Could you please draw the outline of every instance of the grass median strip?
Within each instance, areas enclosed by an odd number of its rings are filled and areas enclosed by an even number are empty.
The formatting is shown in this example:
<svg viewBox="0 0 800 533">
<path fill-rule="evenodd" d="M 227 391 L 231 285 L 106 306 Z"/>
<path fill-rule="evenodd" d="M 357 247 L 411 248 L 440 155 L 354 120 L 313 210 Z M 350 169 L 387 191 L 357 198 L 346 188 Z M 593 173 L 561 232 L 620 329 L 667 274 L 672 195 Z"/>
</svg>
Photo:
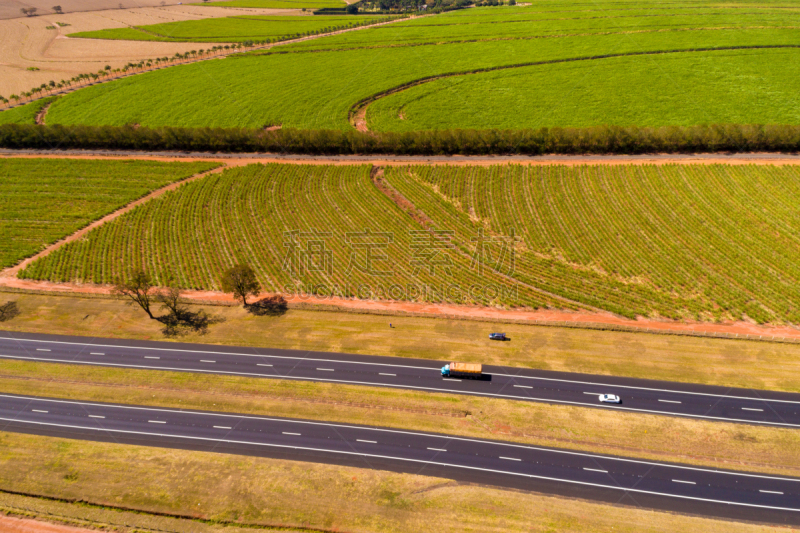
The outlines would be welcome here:
<svg viewBox="0 0 800 533">
<path fill-rule="evenodd" d="M 480 531 L 489 533 L 526 532 L 543 530 L 592 533 L 600 531 L 746 533 L 773 531 L 770 527 L 667 513 L 453 483 L 439 478 L 292 461 L 71 440 L 0 432 L 0 512 L 106 530 L 167 531 L 178 533 L 251 533 L 276 530 L 283 531 L 368 531 L 376 533 L 403 533 Z M 13 487 L 17 494 L 2 491 Z"/>
<path fill-rule="evenodd" d="M 800 443 L 800 432 L 777 428 L 740 425 L 575 407 L 335 384 L 195 374 L 149 370 L 114 369 L 6 360 L 0 368 L 0 389 L 3 393 L 170 408 L 192 409 L 382 426 L 479 438 L 486 438 L 661 461 L 668 461 L 748 471 L 800 476 L 800 467 L 796 459 Z"/>
</svg>

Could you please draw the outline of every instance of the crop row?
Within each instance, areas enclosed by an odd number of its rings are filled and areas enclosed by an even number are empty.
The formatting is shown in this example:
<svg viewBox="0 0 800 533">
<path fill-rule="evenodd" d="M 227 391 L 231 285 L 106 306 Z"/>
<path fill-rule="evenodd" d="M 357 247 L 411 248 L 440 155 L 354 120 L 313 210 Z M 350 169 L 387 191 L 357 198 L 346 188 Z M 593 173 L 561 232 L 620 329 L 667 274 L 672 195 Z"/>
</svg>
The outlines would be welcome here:
<svg viewBox="0 0 800 533">
<path fill-rule="evenodd" d="M 666 165 L 662 166 L 519 166 L 480 168 L 417 167 L 387 171 L 387 178 L 404 196 L 437 223 L 457 225 L 465 235 L 481 226 L 497 236 L 515 227 L 524 244 L 515 277 L 585 303 L 604 302 L 598 306 L 624 314 L 740 319 L 745 315 L 757 321 L 800 321 L 800 267 L 795 260 L 800 252 L 800 217 L 793 207 L 800 199 L 799 172 L 796 167 L 711 165 L 705 166 Z"/>
<path fill-rule="evenodd" d="M 143 161 L 116 161 L 21 159 L 3 159 L 0 169 L 0 238 L 0 268 L 10 266 L 121 206 L 169 183 L 215 167 L 216 163 L 167 163 Z"/>
<path fill-rule="evenodd" d="M 446 300 L 458 303 L 570 307 L 570 303 L 518 284 L 511 278 L 475 268 L 465 245 L 446 235 L 427 232 L 372 184 L 369 166 L 308 166 L 302 165 L 254 165 L 228 170 L 185 185 L 139 207 L 29 266 L 19 274 L 24 278 L 101 283 L 111 283 L 143 268 L 160 283 L 193 289 L 219 289 L 219 277 L 224 270 L 239 261 L 252 265 L 264 289 L 271 292 L 303 291 L 315 294 L 437 301 Z"/>
</svg>

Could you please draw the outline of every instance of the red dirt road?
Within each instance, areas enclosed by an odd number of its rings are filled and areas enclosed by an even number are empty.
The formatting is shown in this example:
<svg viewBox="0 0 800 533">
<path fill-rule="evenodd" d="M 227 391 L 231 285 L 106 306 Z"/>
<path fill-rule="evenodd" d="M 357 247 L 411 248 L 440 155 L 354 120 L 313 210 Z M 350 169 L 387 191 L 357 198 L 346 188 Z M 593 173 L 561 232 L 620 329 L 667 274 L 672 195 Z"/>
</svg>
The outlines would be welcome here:
<svg viewBox="0 0 800 533">
<path fill-rule="evenodd" d="M 641 318 L 632 320 L 609 313 L 575 312 L 549 309 L 529 310 L 502 309 L 441 303 L 434 304 L 397 301 L 387 301 L 348 299 L 336 297 L 319 298 L 302 296 L 289 299 L 290 304 L 303 303 L 319 306 L 323 309 L 333 307 L 356 311 L 392 313 L 396 312 L 435 317 L 451 317 L 467 319 L 488 319 L 513 322 L 543 323 L 553 325 L 558 322 L 566 322 L 573 325 L 585 324 L 619 326 L 647 331 L 683 333 L 696 333 L 749 336 L 768 338 L 800 339 L 800 328 L 796 326 L 778 326 L 760 325 L 743 321 L 722 323 L 663 321 Z M 48 292 L 83 294 L 111 294 L 111 287 L 99 285 L 44 282 L 7 277 L 0 277 L 0 286 Z M 213 291 L 184 291 L 186 299 L 202 302 L 234 302 L 230 294 Z"/>
<path fill-rule="evenodd" d="M 22 519 L 0 515 L 0 531 L 7 533 L 93 533 L 91 530 L 60 525 L 29 519 Z"/>
</svg>

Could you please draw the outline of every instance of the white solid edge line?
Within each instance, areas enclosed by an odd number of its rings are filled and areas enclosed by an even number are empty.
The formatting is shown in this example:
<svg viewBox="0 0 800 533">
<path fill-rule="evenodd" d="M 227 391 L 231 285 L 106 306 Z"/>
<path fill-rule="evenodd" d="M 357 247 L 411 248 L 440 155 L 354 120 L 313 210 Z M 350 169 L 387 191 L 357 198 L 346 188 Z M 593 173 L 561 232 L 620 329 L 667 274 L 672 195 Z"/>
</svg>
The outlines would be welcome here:
<svg viewBox="0 0 800 533">
<path fill-rule="evenodd" d="M 598 469 L 583 467 L 583 470 L 595 472 L 604 473 L 608 473 L 608 471 L 606 470 Z"/>
<path fill-rule="evenodd" d="M 800 508 L 780 507 L 732 502 L 657 492 L 638 489 L 627 489 L 618 485 L 602 485 L 594 483 L 527 474 L 467 466 L 458 465 L 398 457 L 334 450 L 327 450 L 323 448 L 311 448 L 303 446 L 293 446 L 281 444 L 273 444 L 225 439 L 216 439 L 208 437 L 194 437 L 186 435 L 175 435 L 118 429 L 98 428 L 22 420 L 14 418 L 0 418 L 0 421 L 11 422 L 94 431 L 101 431 L 158 437 L 164 437 L 215 442 L 224 442 L 230 444 L 242 444 L 275 448 L 286 448 L 301 450 L 337 453 L 348 455 L 358 455 L 383 459 L 394 459 L 411 462 L 429 464 L 504 474 L 569 483 L 641 493 L 715 503 L 722 503 L 782 511 L 795 511 L 800 512 Z M 782 481 L 800 481 L 783 478 L 770 478 L 766 479 L 776 479 Z M 473 439 L 457 439 L 453 437 L 445 437 L 454 440 L 475 440 Z M 765 477 L 767 476 L 750 475 L 747 477 Z M 647 464 L 651 464 L 644 461 L 632 461 Z M 503 444 L 491 442 L 489 444 Z"/>
<path fill-rule="evenodd" d="M 223 439 L 143 432 L 128 430 L 115 430 L 100 428 L 56 424 L 44 422 L 24 421 L 26 423 L 37 425 L 50 426 L 93 431 L 103 431 L 119 433 L 172 438 L 180 438 L 190 440 L 216 442 L 278 448 L 335 453 L 385 459 L 392 459 L 410 462 L 428 464 L 518 476 L 553 481 L 559 481 L 573 484 L 670 497 L 715 503 L 727 504 L 766 509 L 800 512 L 800 509 L 734 502 L 650 491 L 632 488 L 626 488 L 615 485 L 607 485 L 528 474 L 444 463 L 406 458 L 344 451 L 305 447 Z M 0 418 L 0 421 L 21 422 L 17 419 Z"/>
<path fill-rule="evenodd" d="M 760 493 L 774 494 L 779 495 L 783 495 L 784 493 L 785 492 L 777 491 L 763 490 L 759 490 Z"/>
<path fill-rule="evenodd" d="M 356 439 L 357 442 L 368 443 L 377 444 L 377 441 L 366 440 L 360 439 Z"/>
<path fill-rule="evenodd" d="M 250 354 L 235 352 L 216 351 L 204 350 L 189 350 L 177 348 L 167 348 L 145 347 L 99 344 L 31 339 L 17 339 L 4 337 L 0 337 L 0 341 L 4 340 L 24 342 L 37 342 L 68 345 L 83 346 L 91 346 L 107 348 L 135 349 L 139 350 L 162 351 L 167 351 L 198 354 L 203 353 L 219 355 L 232 355 L 248 357 L 264 357 L 282 359 L 291 359 L 296 360 L 354 364 L 381 366 L 439 371 L 441 367 L 423 367 L 367 362 L 339 360 L 295 357 L 264 354 Z"/>
<path fill-rule="evenodd" d="M 307 361 L 319 361 L 339 363 L 368 365 L 428 370 L 441 370 L 437 367 L 423 367 L 366 362 L 308 358 L 272 355 L 247 354 L 235 352 L 175 349 L 169 348 L 143 347 L 70 342 L 33 339 L 20 339 L 4 337 L 0 337 L 0 341 L 5 340 L 20 342 L 37 342 L 57 344 L 114 348 L 180 352 L 185 353 L 205 353 L 223 355 L 232 355 L 248 357 L 265 357 L 283 359 L 291 359 Z M 774 399 L 736 396 L 708 393 L 632 386 L 550 378 L 537 376 L 529 376 L 496 373 L 492 375 L 515 378 L 532 379 L 605 387 L 614 387 L 656 392 L 663 392 L 724 398 L 783 403 L 800 404 L 800 401 Z"/>
<path fill-rule="evenodd" d="M 659 402 L 669 403 L 682 404 L 682 402 L 680 401 L 670 400 L 658 399 Z"/>
<path fill-rule="evenodd" d="M 678 483 L 689 484 L 696 485 L 696 482 L 691 481 L 687 481 L 683 480 L 672 479 L 673 482 Z"/>
<path fill-rule="evenodd" d="M 0 358 L 5 358 L 23 360 L 39 360 L 72 364 L 82 364 L 96 366 L 105 366 L 125 368 L 135 368 L 185 372 L 208 373 L 223 375 L 255 376 L 264 378 L 301 380 L 374 386 L 430 391 L 457 394 L 464 394 L 476 396 L 493 397 L 557 404 L 585 406 L 598 408 L 598 404 L 572 401 L 508 395 L 462 390 L 442 389 L 385 383 L 379 383 L 345 380 L 325 379 L 317 377 L 292 376 L 282 375 L 270 376 L 262 374 L 242 372 L 220 371 L 166 367 L 150 367 L 142 365 L 106 363 L 51 359 L 41 359 L 18 356 L 10 356 L 0 355 Z M 778 422 L 707 416 L 684 413 L 632 408 L 608 404 L 603 404 L 602 408 L 645 413 L 701 419 L 785 427 L 800 428 L 800 424 L 793 424 Z"/>
</svg>

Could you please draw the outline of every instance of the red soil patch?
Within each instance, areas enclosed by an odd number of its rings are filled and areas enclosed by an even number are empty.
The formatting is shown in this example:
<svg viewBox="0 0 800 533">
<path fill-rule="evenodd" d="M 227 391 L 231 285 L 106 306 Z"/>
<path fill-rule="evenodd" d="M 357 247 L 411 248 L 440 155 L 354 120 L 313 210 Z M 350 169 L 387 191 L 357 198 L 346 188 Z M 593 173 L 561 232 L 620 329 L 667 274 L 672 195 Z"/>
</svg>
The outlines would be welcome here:
<svg viewBox="0 0 800 533">
<path fill-rule="evenodd" d="M 780 326 L 760 325 L 742 321 L 721 323 L 664 321 L 641 318 L 634 320 L 604 312 L 570 311 L 551 309 L 528 310 L 467 306 L 445 303 L 425 303 L 350 299 L 335 297 L 296 296 L 287 298 L 290 305 L 302 303 L 318 306 L 322 310 L 336 308 L 357 311 L 388 313 L 409 313 L 421 316 L 473 319 L 489 319 L 501 321 L 556 325 L 561 321 L 567 325 L 594 327 L 605 325 L 644 331 L 692 334 L 696 333 L 746 336 L 767 338 L 800 339 L 800 328 L 793 326 Z M 80 294 L 110 294 L 112 287 L 107 285 L 60 283 L 27 280 L 4 276 L 0 281 L 0 286 L 39 291 Z M 203 302 L 235 303 L 230 294 L 213 291 L 184 291 L 184 295 L 187 299 Z"/>
<path fill-rule="evenodd" d="M 29 519 L 22 519 L 0 515 L 0 531 L 7 533 L 92 533 L 91 530 L 60 525 Z"/>
</svg>

